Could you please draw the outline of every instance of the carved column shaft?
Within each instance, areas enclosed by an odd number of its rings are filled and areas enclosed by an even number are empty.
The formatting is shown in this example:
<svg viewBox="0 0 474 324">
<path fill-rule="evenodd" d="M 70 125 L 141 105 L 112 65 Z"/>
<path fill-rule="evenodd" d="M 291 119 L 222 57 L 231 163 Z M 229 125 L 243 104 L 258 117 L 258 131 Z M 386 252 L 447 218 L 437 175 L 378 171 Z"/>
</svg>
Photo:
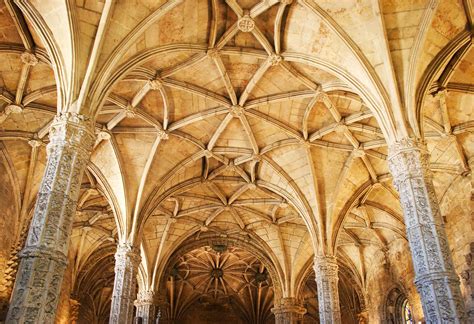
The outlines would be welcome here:
<svg viewBox="0 0 474 324">
<path fill-rule="evenodd" d="M 115 276 L 110 317 L 110 323 L 117 324 L 127 324 L 132 322 L 133 318 L 133 311 L 134 301 L 136 297 L 136 291 L 138 267 L 141 259 L 138 249 L 135 248 L 128 244 L 119 244 L 115 256 Z"/>
<path fill-rule="evenodd" d="M 454 270 L 453 263 L 442 218 L 433 185 L 432 174 L 429 168 L 429 156 L 424 145 L 409 140 L 405 140 L 390 147 L 389 166 L 393 176 L 394 184 L 400 194 L 401 205 L 404 213 L 407 235 L 411 250 L 415 273 L 415 283 L 421 298 L 426 323 L 464 323 L 465 316 L 464 306 L 459 287 L 459 280 Z"/>
<path fill-rule="evenodd" d="M 70 305 L 70 322 L 71 324 L 75 324 L 78 322 L 80 307 L 81 305 L 79 301 L 75 299 L 71 298 L 69 299 Z"/>
<path fill-rule="evenodd" d="M 363 309 L 362 311 L 357 314 L 357 316 L 358 324 L 368 324 L 369 322 L 369 311 L 367 309 Z"/>
<path fill-rule="evenodd" d="M 59 298 L 61 284 L 66 266 L 69 240 L 83 173 L 86 167 L 94 141 L 94 136 L 93 122 L 83 116 L 71 113 L 66 113 L 55 118 L 50 130 L 50 142 L 47 147 L 48 157 L 46 168 L 39 191 L 32 221 L 25 246 L 20 255 L 21 260 L 7 318 L 7 323 L 53 323 Z"/>
<path fill-rule="evenodd" d="M 318 294 L 318 296 L 320 323 L 325 324 L 337 324 L 341 323 L 341 319 L 338 289 L 338 266 L 336 257 L 332 256 L 320 256 L 315 257 L 314 267 L 316 279 Z"/>
<path fill-rule="evenodd" d="M 136 309 L 136 317 L 142 319 L 142 324 L 155 324 L 156 313 L 157 309 L 155 301 L 154 294 L 152 291 L 140 291 L 135 302 Z"/>
<path fill-rule="evenodd" d="M 283 298 L 279 306 L 271 309 L 275 316 L 275 324 L 298 324 L 303 323 L 303 317 L 306 312 L 306 309 L 298 304 L 295 298 Z"/>
</svg>

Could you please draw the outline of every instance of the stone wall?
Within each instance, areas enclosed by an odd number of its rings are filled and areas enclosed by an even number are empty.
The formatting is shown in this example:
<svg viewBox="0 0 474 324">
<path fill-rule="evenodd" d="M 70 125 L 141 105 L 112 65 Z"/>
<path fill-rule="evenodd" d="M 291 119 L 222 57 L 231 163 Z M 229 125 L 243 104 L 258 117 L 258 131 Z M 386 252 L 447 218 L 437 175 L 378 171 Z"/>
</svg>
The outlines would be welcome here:
<svg viewBox="0 0 474 324">
<path fill-rule="evenodd" d="M 423 317 L 421 302 L 413 282 L 414 278 L 414 272 L 408 242 L 404 239 L 400 238 L 391 243 L 388 250 L 385 255 L 381 251 L 375 253 L 368 271 L 367 278 L 367 308 L 369 316 L 369 323 L 384 323 L 386 320 L 388 306 L 395 306 L 393 305 L 387 305 L 388 294 L 395 288 L 399 288 L 406 296 L 412 308 L 413 315 L 417 320 Z"/>
<path fill-rule="evenodd" d="M 414 284 L 415 275 L 409 245 L 407 240 L 401 238 L 390 243 L 390 248 L 387 255 L 389 260 L 390 268 L 390 273 L 392 280 L 392 284 L 401 286 L 412 308 L 412 312 L 416 319 L 420 319 L 423 318 L 423 312 L 420 297 Z"/>
<path fill-rule="evenodd" d="M 5 166 L 2 162 L 1 155 L 0 157 L 0 234 L 1 232 L 0 239 L 0 321 L 2 321 L 6 315 L 6 308 L 10 295 L 10 289 L 5 284 L 6 281 L 10 281 L 5 272 L 9 264 L 7 264 L 12 256 L 11 254 L 13 246 L 15 242 L 19 211 L 15 202 L 14 188 Z"/>
<path fill-rule="evenodd" d="M 453 258 L 454 265 L 461 282 L 461 291 L 465 301 L 467 311 L 474 317 L 473 280 L 473 274 L 472 263 L 473 256 L 472 252 L 474 241 L 474 221 L 473 212 L 471 208 L 471 185 L 469 177 L 458 176 L 452 183 L 440 199 L 440 208 L 445 221 L 448 239 Z"/>
</svg>

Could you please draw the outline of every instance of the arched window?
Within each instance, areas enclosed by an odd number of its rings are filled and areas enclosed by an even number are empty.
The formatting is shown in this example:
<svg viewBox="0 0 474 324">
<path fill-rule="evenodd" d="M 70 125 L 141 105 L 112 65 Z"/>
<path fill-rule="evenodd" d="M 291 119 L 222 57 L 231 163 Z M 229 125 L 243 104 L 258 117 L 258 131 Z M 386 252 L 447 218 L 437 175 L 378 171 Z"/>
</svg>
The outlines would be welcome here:
<svg viewBox="0 0 474 324">
<path fill-rule="evenodd" d="M 405 299 L 402 305 L 402 313 L 403 323 L 406 324 L 412 324 L 414 323 L 411 311 L 411 309 L 410 305 L 406 299 Z"/>
</svg>

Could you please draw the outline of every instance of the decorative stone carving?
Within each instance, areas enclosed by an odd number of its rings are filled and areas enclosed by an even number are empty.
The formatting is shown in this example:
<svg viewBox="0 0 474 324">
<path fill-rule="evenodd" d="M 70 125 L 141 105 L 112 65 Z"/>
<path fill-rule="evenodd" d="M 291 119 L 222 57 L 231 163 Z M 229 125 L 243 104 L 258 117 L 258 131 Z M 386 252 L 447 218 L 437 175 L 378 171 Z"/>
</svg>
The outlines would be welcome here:
<svg viewBox="0 0 474 324">
<path fill-rule="evenodd" d="M 4 110 L 5 112 L 5 114 L 19 114 L 23 112 L 23 106 L 18 104 L 10 104 L 6 106 Z"/>
<path fill-rule="evenodd" d="M 239 30 L 243 32 L 251 32 L 255 27 L 255 23 L 253 19 L 250 16 L 246 15 L 246 16 L 241 17 L 238 21 L 237 25 Z"/>
<path fill-rule="evenodd" d="M 352 152 L 353 156 L 356 157 L 360 158 L 364 156 L 365 156 L 365 151 L 363 149 L 359 148 L 358 149 L 354 149 Z"/>
<path fill-rule="evenodd" d="M 34 66 L 39 63 L 38 59 L 33 53 L 29 52 L 25 52 L 21 54 L 21 61 L 26 64 L 32 66 Z"/>
<path fill-rule="evenodd" d="M 334 130 L 336 133 L 341 134 L 345 133 L 348 129 L 346 125 L 345 125 L 343 121 L 341 121 L 335 126 Z"/>
<path fill-rule="evenodd" d="M 131 118 L 135 118 L 136 116 L 136 108 L 130 104 L 125 107 L 125 109 L 126 117 Z"/>
<path fill-rule="evenodd" d="M 6 323 L 53 323 L 59 298 L 61 284 L 65 269 L 70 235 L 83 172 L 88 161 L 95 139 L 93 121 L 82 115 L 71 113 L 66 113 L 55 117 L 50 130 L 50 142 L 47 147 L 48 153 L 48 161 L 39 191 L 34 214 L 25 246 L 20 255 L 21 260 Z"/>
<path fill-rule="evenodd" d="M 15 245 L 11 251 L 7 263 L 8 267 L 4 270 L 3 280 L 0 281 L 0 322 L 5 320 L 8 310 L 9 303 L 14 284 L 18 269 L 19 265 L 19 259 L 18 254 L 22 249 L 26 241 L 30 222 L 26 222 L 23 226 Z"/>
<path fill-rule="evenodd" d="M 207 53 L 208 57 L 213 58 L 217 58 L 219 55 L 219 50 L 216 48 L 209 48 L 207 51 Z"/>
<path fill-rule="evenodd" d="M 307 310 L 303 307 L 297 302 L 296 298 L 283 298 L 279 306 L 274 308 L 271 310 L 275 317 L 275 324 L 296 324 L 303 323 L 303 317 Z"/>
<path fill-rule="evenodd" d="M 0 124 L 4 122 L 8 117 L 11 114 L 17 114 L 22 113 L 23 109 L 24 108 L 20 105 L 16 104 L 10 104 L 5 107 L 3 112 L 1 113 L 0 114 Z"/>
<path fill-rule="evenodd" d="M 245 111 L 243 107 L 239 105 L 234 105 L 230 108 L 230 112 L 232 116 L 237 118 L 243 115 Z"/>
<path fill-rule="evenodd" d="M 148 81 L 149 86 L 151 90 L 158 90 L 162 88 L 162 80 L 161 80 L 158 78 L 151 80 Z"/>
<path fill-rule="evenodd" d="M 141 318 L 141 323 L 146 324 L 154 324 L 156 316 L 157 306 L 155 302 L 154 293 L 153 291 L 139 291 L 135 303 L 136 309 L 137 307 L 136 316 L 137 318 Z"/>
<path fill-rule="evenodd" d="M 365 309 L 362 310 L 362 311 L 357 314 L 357 316 L 358 324 L 368 324 L 369 322 L 369 311 Z"/>
<path fill-rule="evenodd" d="M 262 160 L 262 156 L 258 154 L 252 154 L 251 159 L 252 161 L 257 162 L 261 162 Z"/>
<path fill-rule="evenodd" d="M 96 137 L 95 146 L 99 145 L 102 141 L 106 141 L 110 140 L 111 136 L 109 132 L 105 129 L 98 131 L 96 131 Z"/>
<path fill-rule="evenodd" d="M 115 277 L 110 316 L 110 323 L 131 323 L 133 319 L 133 307 L 136 296 L 136 290 L 138 267 L 141 260 L 139 250 L 127 243 L 122 243 L 118 245 L 115 257 L 116 262 L 115 267 Z"/>
<path fill-rule="evenodd" d="M 303 138 L 300 138 L 299 140 L 299 144 L 303 146 L 302 147 L 309 149 L 311 147 L 311 143 L 310 141 Z"/>
<path fill-rule="evenodd" d="M 429 156 L 423 143 L 407 139 L 396 143 L 389 148 L 389 165 L 394 184 L 400 195 L 401 204 L 403 209 L 407 234 L 410 245 L 415 272 L 415 283 L 421 297 L 426 323 L 464 323 L 465 319 L 464 305 L 459 286 L 459 280 L 455 272 L 443 221 L 432 181 L 432 174 L 429 168 Z"/>
<path fill-rule="evenodd" d="M 161 129 L 157 129 L 157 135 L 161 140 L 165 140 L 169 139 L 169 135 L 168 134 L 165 130 Z"/>
<path fill-rule="evenodd" d="M 338 283 L 338 266 L 336 257 L 332 256 L 317 255 L 314 260 L 314 267 L 317 285 L 319 309 L 320 323 L 325 324 L 331 323 L 332 324 L 337 324 L 341 323 L 341 318 L 339 302 Z"/>
<path fill-rule="evenodd" d="M 273 54 L 269 56 L 269 59 L 272 66 L 276 66 L 281 63 L 281 62 L 283 59 L 281 55 L 275 54 Z"/>
<path fill-rule="evenodd" d="M 40 140 L 36 139 L 32 139 L 28 141 L 28 143 L 32 148 L 36 148 L 41 146 L 44 143 Z"/>
<path fill-rule="evenodd" d="M 70 307 L 70 322 L 71 324 L 75 324 L 78 322 L 80 306 L 81 306 L 80 302 L 78 300 L 71 298 L 69 299 Z"/>
<path fill-rule="evenodd" d="M 99 132 L 97 136 L 99 141 L 106 140 L 110 140 L 111 136 L 109 132 L 104 130 L 103 130 Z"/>
</svg>

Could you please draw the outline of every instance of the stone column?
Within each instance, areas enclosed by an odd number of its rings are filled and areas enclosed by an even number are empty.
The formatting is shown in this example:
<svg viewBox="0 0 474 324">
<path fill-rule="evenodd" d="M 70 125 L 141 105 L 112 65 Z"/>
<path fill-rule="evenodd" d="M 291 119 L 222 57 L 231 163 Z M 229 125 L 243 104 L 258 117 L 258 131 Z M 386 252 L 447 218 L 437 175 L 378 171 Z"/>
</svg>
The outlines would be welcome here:
<svg viewBox="0 0 474 324">
<path fill-rule="evenodd" d="M 137 275 L 141 257 L 138 249 L 127 243 L 121 243 L 118 246 L 115 256 L 115 276 L 113 292 L 111 305 L 110 322 L 112 324 L 127 324 L 132 322 L 133 318 L 133 308 L 136 297 Z"/>
<path fill-rule="evenodd" d="M 341 324 L 341 318 L 339 302 L 338 285 L 338 266 L 336 257 L 330 256 L 319 255 L 315 257 L 314 263 L 314 267 L 318 293 L 320 323 L 325 324 Z"/>
<path fill-rule="evenodd" d="M 7 317 L 6 323 L 53 323 L 59 298 L 61 285 L 66 266 L 70 235 L 83 173 L 86 167 L 95 139 L 93 121 L 84 116 L 73 113 L 66 113 L 54 118 L 50 131 L 50 142 L 47 147 L 48 159 L 42 182 L 40 186 L 33 217 L 24 249 L 20 253 L 21 260 Z"/>
<path fill-rule="evenodd" d="M 421 297 L 422 305 L 426 322 L 430 324 L 441 323 L 465 323 L 465 318 L 464 306 L 460 291 L 459 280 L 454 270 L 453 263 L 441 214 L 434 188 L 432 178 L 432 174 L 429 168 L 429 156 L 425 146 L 421 143 L 409 140 L 404 140 L 393 145 L 389 149 L 389 165 L 394 184 L 399 193 L 405 220 L 407 234 L 412 256 L 415 272 L 415 284 Z"/>
<path fill-rule="evenodd" d="M 303 323 L 303 317 L 307 310 L 299 304 L 295 298 L 283 298 L 279 307 L 276 307 L 271 310 L 275 317 L 275 324 L 299 324 Z"/>
<path fill-rule="evenodd" d="M 369 322 L 369 311 L 366 309 L 362 309 L 357 315 L 358 324 L 368 324 Z"/>
<path fill-rule="evenodd" d="M 155 324 L 156 312 L 157 308 L 155 303 L 154 292 L 152 291 L 139 291 L 138 294 L 136 302 L 135 300 L 136 312 L 136 316 L 141 318 L 143 324 Z"/>
<path fill-rule="evenodd" d="M 75 299 L 71 298 L 69 299 L 70 305 L 70 322 L 71 324 L 75 324 L 78 322 L 80 306 L 81 305 L 79 301 Z"/>
</svg>

